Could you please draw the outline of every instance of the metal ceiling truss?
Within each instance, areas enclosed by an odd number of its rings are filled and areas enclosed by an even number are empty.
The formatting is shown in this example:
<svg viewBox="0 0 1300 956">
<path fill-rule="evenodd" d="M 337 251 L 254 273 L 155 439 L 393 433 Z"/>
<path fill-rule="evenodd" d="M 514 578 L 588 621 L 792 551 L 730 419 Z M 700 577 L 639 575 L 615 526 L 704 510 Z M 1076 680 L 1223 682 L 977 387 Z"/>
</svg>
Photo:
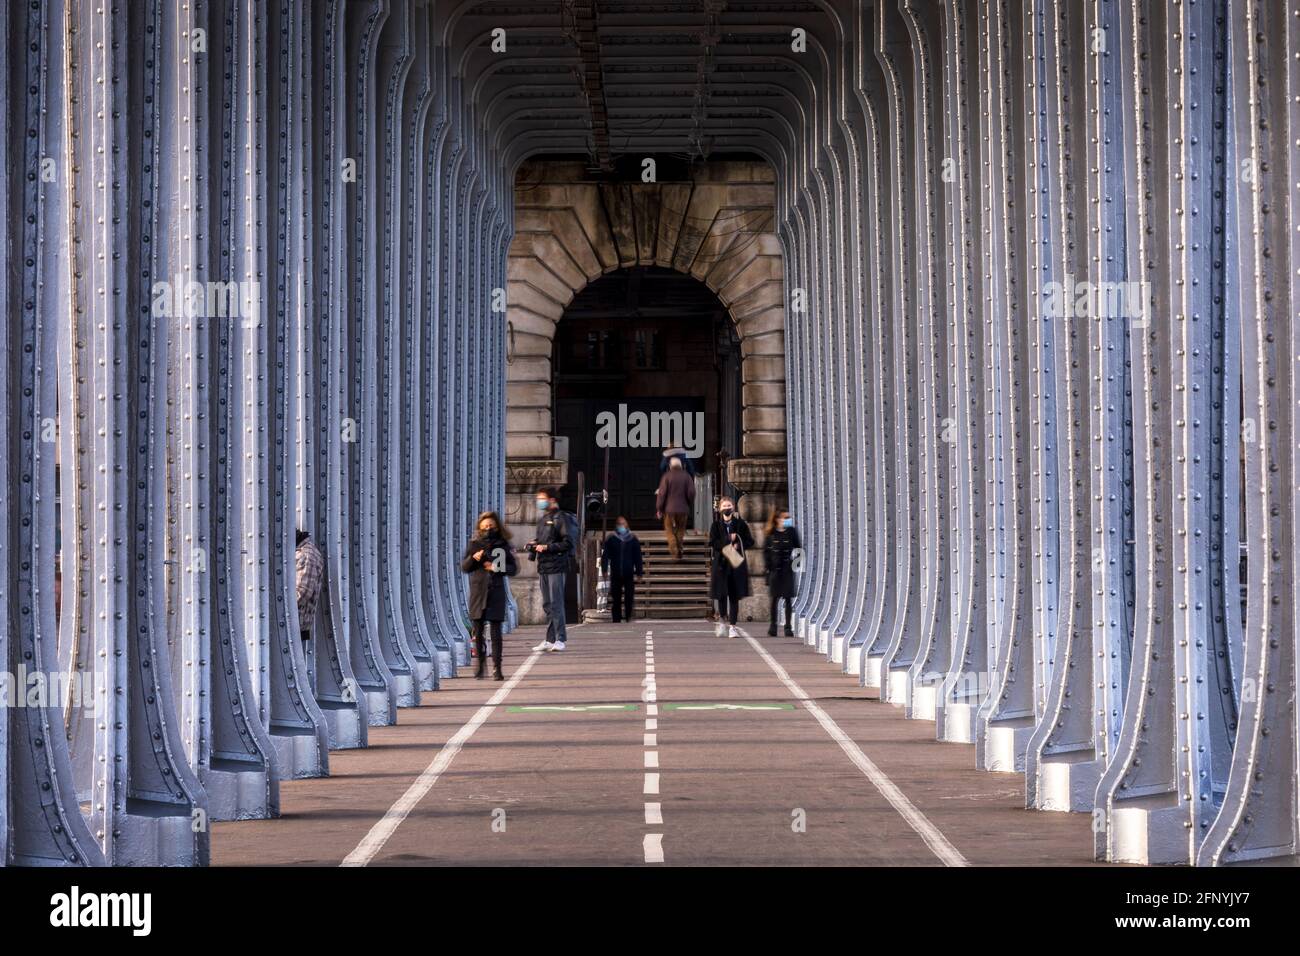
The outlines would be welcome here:
<svg viewBox="0 0 1300 956">
<path fill-rule="evenodd" d="M 52 0 L 15 6 L 0 28 L 5 103 L 3 220 L 16 264 L 3 272 L 4 548 L 0 549 L 0 654 L 11 670 L 97 677 L 95 711 L 54 701 L 5 709 L 0 725 L 0 858 L 9 863 L 205 863 L 208 817 L 275 816 L 281 778 L 326 773 L 328 748 L 355 746 L 465 662 L 465 583 L 453 560 L 476 513 L 504 499 L 504 273 L 517 166 L 537 153 L 631 157 L 756 153 L 775 168 L 785 268 L 790 496 L 808 553 L 797 610 L 802 638 L 948 740 L 973 742 L 981 769 L 1025 773 L 1028 807 L 1093 813 L 1099 859 L 1218 865 L 1297 853 L 1296 591 L 1297 277 L 1300 260 L 1300 129 L 1288 91 L 1300 82 L 1300 19 L 1268 0 L 944 0 L 577 3 L 577 44 L 563 5 L 483 0 L 147 0 L 119 6 Z M 327 557 L 327 591 L 305 656 L 289 570 L 295 526 L 311 529 Z M 258 322 L 156 306 L 156 281 L 258 287 Z M 54 573 L 61 552 L 63 600 L 55 625 Z"/>
</svg>

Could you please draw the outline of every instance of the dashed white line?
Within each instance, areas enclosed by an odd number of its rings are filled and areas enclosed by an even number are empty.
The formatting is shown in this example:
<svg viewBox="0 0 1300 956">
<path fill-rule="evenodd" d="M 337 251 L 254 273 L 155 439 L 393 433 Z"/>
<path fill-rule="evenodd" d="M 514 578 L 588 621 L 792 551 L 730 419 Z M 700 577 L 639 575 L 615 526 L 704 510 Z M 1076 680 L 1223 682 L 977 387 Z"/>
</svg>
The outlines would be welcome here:
<svg viewBox="0 0 1300 956">
<path fill-rule="evenodd" d="M 643 691 L 642 698 L 647 710 L 646 731 L 657 730 L 657 691 L 655 673 L 655 659 L 653 649 L 653 631 L 646 631 L 646 676 L 643 681 Z M 663 833 L 647 833 L 643 839 L 643 854 L 645 863 L 664 863 L 664 856 L 662 844 Z M 647 732 L 643 734 L 644 764 L 646 769 L 659 767 L 656 733 Z M 663 822 L 660 802 L 645 802 L 644 809 L 646 825 L 660 826 Z M 644 776 L 643 792 L 647 795 L 659 795 L 660 777 L 658 773 L 647 772 Z"/>
<path fill-rule="evenodd" d="M 644 857 L 646 863 L 660 863 L 664 862 L 664 856 L 662 846 L 662 840 L 663 834 L 646 834 L 643 841 Z"/>
<path fill-rule="evenodd" d="M 758 641 L 741 628 L 740 633 L 769 666 L 791 694 L 812 714 L 831 737 L 881 794 L 916 832 L 939 859 L 947 866 L 968 866 L 969 862 L 887 776 L 836 723 L 790 676 Z"/>
</svg>

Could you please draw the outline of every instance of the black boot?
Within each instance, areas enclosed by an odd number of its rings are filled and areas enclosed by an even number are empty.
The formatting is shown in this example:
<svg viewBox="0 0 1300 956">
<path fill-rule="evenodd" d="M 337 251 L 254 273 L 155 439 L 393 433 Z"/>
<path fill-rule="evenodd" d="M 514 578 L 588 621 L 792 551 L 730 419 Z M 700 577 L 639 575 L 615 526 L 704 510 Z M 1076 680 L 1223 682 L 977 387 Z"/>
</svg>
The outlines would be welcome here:
<svg viewBox="0 0 1300 956">
<path fill-rule="evenodd" d="M 484 677 L 485 669 L 485 643 L 483 629 L 486 625 L 481 622 L 476 622 L 473 635 L 474 647 L 474 654 L 476 661 L 475 679 L 481 679 Z"/>
<path fill-rule="evenodd" d="M 777 626 L 775 618 L 772 618 L 767 632 L 768 636 L 773 637 L 777 636 Z"/>
<path fill-rule="evenodd" d="M 493 661 L 493 675 L 492 679 L 496 681 L 504 681 L 504 675 L 499 661 Z"/>
</svg>

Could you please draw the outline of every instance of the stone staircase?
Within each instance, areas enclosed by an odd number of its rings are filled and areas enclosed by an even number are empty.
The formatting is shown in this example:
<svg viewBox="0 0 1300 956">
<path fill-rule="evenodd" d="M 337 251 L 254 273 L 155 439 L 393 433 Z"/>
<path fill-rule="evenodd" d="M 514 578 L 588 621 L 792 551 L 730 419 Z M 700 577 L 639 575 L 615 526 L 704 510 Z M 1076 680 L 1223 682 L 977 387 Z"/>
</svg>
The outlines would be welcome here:
<svg viewBox="0 0 1300 956">
<path fill-rule="evenodd" d="M 683 561 L 674 562 L 669 553 L 666 532 L 637 532 L 641 542 L 645 569 L 645 580 L 637 592 L 637 618 L 706 618 L 712 610 L 709 595 L 709 550 L 706 533 L 687 531 L 683 544 Z"/>
<path fill-rule="evenodd" d="M 709 550 L 704 532 L 686 532 L 681 563 L 673 561 L 669 553 L 666 534 L 662 531 L 636 531 L 642 547 L 645 575 L 636 592 L 636 618 L 702 619 L 711 615 L 712 607 L 709 597 Z M 584 619 L 610 620 L 609 610 L 598 613 L 584 612 Z"/>
</svg>

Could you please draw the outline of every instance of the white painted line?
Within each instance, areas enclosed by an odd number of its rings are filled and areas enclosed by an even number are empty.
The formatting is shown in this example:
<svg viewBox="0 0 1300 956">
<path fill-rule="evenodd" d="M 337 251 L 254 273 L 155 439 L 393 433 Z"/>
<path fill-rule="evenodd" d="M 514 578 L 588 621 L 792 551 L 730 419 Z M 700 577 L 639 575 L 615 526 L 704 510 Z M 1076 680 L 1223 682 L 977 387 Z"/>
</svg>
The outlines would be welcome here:
<svg viewBox="0 0 1300 956">
<path fill-rule="evenodd" d="M 659 766 L 657 749 L 656 751 L 646 751 L 644 756 L 645 760 L 644 766 L 647 768 L 658 768 Z"/>
<path fill-rule="evenodd" d="M 646 834 L 643 841 L 644 857 L 646 863 L 660 863 L 664 862 L 664 856 L 662 846 L 663 834 Z"/>
<path fill-rule="evenodd" d="M 657 730 L 657 719 L 653 718 L 647 718 L 645 724 L 646 724 L 645 729 L 648 731 Z"/>
<path fill-rule="evenodd" d="M 656 739 L 657 739 L 657 735 L 653 733 L 645 733 L 643 736 L 643 746 L 648 747 L 653 747 L 657 746 Z"/>
<path fill-rule="evenodd" d="M 648 795 L 652 794 L 657 795 L 659 792 L 659 773 L 646 773 L 644 776 L 645 779 L 643 793 Z"/>
<path fill-rule="evenodd" d="M 346 856 L 340 865 L 348 867 L 365 867 L 380 851 L 397 828 L 430 790 L 476 731 L 524 677 L 544 652 L 535 650 L 515 671 L 509 679 L 443 746 L 433 760 L 360 842 L 354 850 Z"/>
<path fill-rule="evenodd" d="M 651 703 L 646 709 L 647 714 L 652 717 L 657 717 L 658 707 L 657 709 L 657 704 Z"/>
<path fill-rule="evenodd" d="M 940 831 L 866 755 L 820 706 L 813 701 L 758 641 L 741 628 L 741 633 L 749 644 L 765 661 L 794 697 L 814 716 L 829 735 L 890 804 L 918 834 L 937 857 L 947 866 L 969 866 L 968 862 Z"/>
<path fill-rule="evenodd" d="M 662 825 L 663 821 L 661 809 L 661 804 L 657 802 L 647 802 L 645 805 L 645 823 L 648 825 Z"/>
<path fill-rule="evenodd" d="M 653 674 L 655 671 L 654 664 L 647 664 L 647 673 Z"/>
</svg>

